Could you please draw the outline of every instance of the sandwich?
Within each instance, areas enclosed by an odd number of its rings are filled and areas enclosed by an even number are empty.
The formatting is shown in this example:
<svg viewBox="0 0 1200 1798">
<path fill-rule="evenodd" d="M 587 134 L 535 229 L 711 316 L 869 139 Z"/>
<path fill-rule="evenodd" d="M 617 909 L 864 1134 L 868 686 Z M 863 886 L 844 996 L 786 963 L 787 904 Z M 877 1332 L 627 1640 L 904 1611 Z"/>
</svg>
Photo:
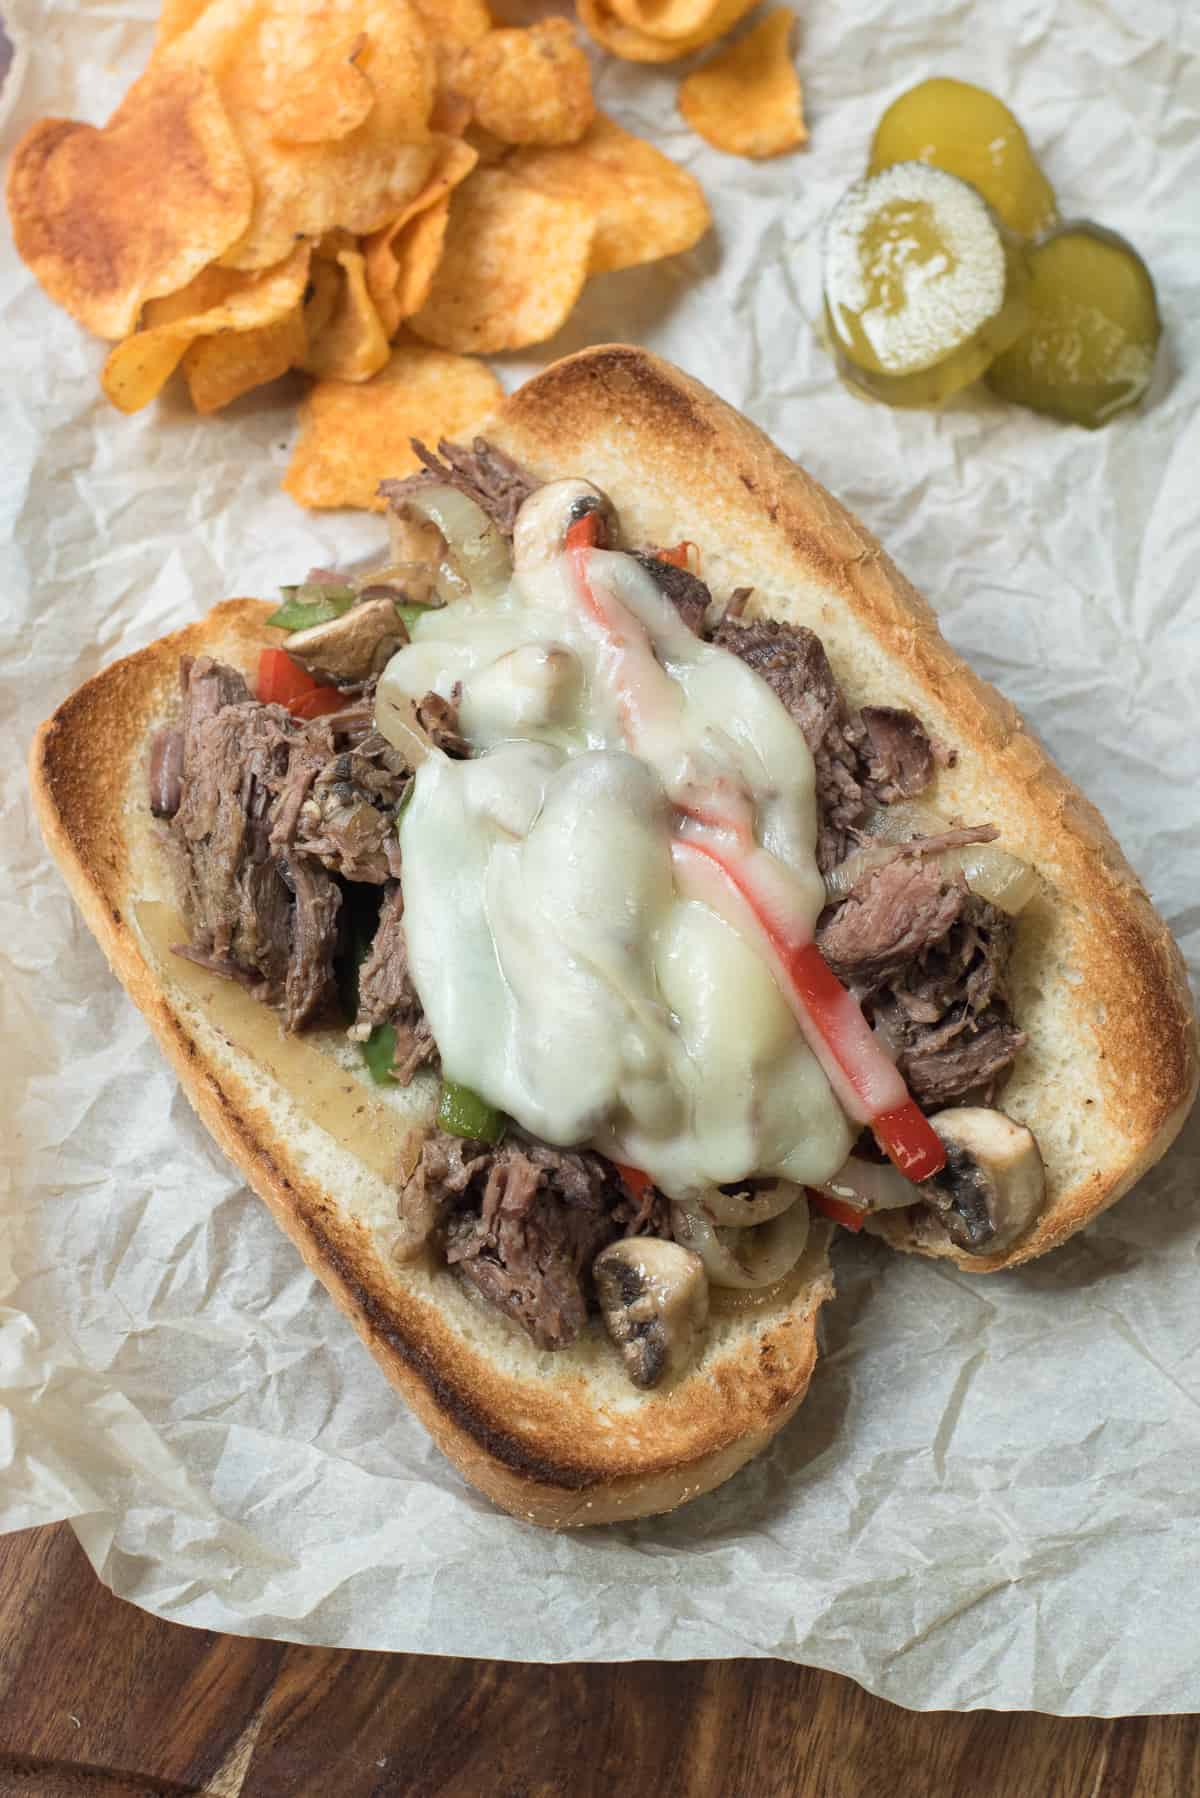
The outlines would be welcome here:
<svg viewBox="0 0 1200 1798">
<path fill-rule="evenodd" d="M 146 1015 L 199 1115 L 282 1225 L 445 1453 L 497 1504 L 540 1525 L 577 1526 L 661 1512 L 715 1487 L 763 1447 L 800 1406 L 812 1374 L 836 1224 L 984 1274 L 1050 1250 L 1123 1194 L 1171 1143 L 1197 1091 L 1197 1030 L 1178 951 L 1103 823 L 1003 702 L 944 643 L 928 607 L 839 503 L 708 390 L 642 350 L 613 345 L 565 358 L 525 385 L 473 446 L 420 446 L 421 472 L 388 483 L 390 546 L 367 571 L 314 570 L 275 607 L 239 598 L 102 672 L 66 700 L 34 740 L 31 780 L 45 838 L 116 973 Z"/>
</svg>

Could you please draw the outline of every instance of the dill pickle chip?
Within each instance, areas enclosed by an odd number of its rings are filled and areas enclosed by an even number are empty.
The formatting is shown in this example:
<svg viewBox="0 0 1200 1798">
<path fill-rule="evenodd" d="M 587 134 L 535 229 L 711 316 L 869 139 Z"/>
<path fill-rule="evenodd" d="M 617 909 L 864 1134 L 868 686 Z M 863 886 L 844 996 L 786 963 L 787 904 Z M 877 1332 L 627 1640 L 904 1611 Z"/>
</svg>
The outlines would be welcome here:
<svg viewBox="0 0 1200 1798">
<path fill-rule="evenodd" d="M 829 219 L 825 241 L 825 316 L 842 375 L 850 384 L 894 406 L 937 406 L 983 375 L 995 356 L 1025 329 L 1027 272 L 1022 248 L 1005 232 L 977 191 L 961 180 L 922 162 L 895 165 L 851 187 Z"/>
<path fill-rule="evenodd" d="M 1056 198 L 1016 118 L 1005 104 L 984 88 L 949 78 L 930 78 L 901 95 L 884 113 L 873 139 L 868 171 L 871 175 L 900 162 L 920 161 L 942 169 L 970 183 L 983 195 L 1000 219 L 1019 236 L 1034 237 L 1049 228 L 1057 219 Z"/>
<path fill-rule="evenodd" d="M 986 381 L 999 396 L 1044 414 L 1094 429 L 1139 401 L 1149 384 L 1161 330 L 1154 286 L 1148 269 L 1134 248 L 1117 234 L 1086 221 L 1068 223 L 1030 250 L 1030 323 L 1021 336 L 993 362 Z"/>
</svg>

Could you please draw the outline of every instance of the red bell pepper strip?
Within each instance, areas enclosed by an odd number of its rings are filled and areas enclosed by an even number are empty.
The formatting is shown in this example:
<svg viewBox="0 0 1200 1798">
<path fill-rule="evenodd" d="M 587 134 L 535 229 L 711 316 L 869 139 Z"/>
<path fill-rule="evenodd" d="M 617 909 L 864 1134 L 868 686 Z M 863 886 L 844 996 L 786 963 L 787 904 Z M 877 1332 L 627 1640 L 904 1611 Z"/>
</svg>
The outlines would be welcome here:
<svg viewBox="0 0 1200 1798">
<path fill-rule="evenodd" d="M 656 560 L 689 570 L 698 574 L 700 566 L 700 553 L 697 545 L 690 540 L 684 540 L 671 548 L 660 548 L 655 553 Z"/>
<path fill-rule="evenodd" d="M 320 684 L 281 648 L 265 648 L 260 653 L 257 684 L 257 696 L 262 702 L 279 704 L 300 718 L 307 719 L 338 710 L 345 702 L 337 688 Z"/>
<path fill-rule="evenodd" d="M 814 1188 L 805 1188 L 806 1196 L 811 1209 L 829 1218 L 854 1233 L 861 1232 L 867 1213 Z"/>
<path fill-rule="evenodd" d="M 622 1182 L 634 1203 L 640 1207 L 644 1205 L 646 1196 L 654 1184 L 650 1175 L 643 1170 L 624 1163 L 614 1162 L 613 1164 Z"/>
</svg>

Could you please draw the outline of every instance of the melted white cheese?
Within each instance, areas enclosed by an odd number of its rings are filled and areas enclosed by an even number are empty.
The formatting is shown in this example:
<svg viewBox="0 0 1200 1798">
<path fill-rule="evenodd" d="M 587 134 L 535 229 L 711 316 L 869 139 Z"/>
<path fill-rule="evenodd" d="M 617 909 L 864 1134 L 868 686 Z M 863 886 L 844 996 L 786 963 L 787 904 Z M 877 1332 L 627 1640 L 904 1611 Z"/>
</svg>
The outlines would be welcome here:
<svg viewBox="0 0 1200 1798">
<path fill-rule="evenodd" d="M 845 1161 L 853 1134 L 760 951 L 707 907 L 676 892 L 670 850 L 680 796 L 719 784 L 751 805 L 755 838 L 775 858 L 792 913 L 811 928 L 825 899 L 815 857 L 814 767 L 801 733 L 765 682 L 737 658 L 693 636 L 649 575 L 627 555 L 592 553 L 591 585 L 613 595 L 645 625 L 653 651 L 634 755 L 610 643 L 577 597 L 566 557 L 520 575 L 494 604 L 467 598 L 422 619 L 379 683 L 379 721 L 433 689 L 448 698 L 460 684 L 459 726 L 477 752 L 468 762 L 433 754 L 421 767 L 402 824 L 406 929 L 411 973 L 450 1078 L 469 1086 L 546 1141 L 589 1145 L 644 1170 L 675 1199 L 757 1174 L 819 1184 Z"/>
</svg>

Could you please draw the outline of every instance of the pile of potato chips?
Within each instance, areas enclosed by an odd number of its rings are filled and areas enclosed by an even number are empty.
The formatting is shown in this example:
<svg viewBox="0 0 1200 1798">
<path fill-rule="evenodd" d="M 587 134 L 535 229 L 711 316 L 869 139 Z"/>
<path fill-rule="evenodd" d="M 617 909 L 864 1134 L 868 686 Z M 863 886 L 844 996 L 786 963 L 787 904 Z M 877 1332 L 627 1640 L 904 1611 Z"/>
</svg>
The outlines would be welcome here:
<svg viewBox="0 0 1200 1798">
<path fill-rule="evenodd" d="M 595 110 L 587 60 L 566 19 L 550 18 L 523 29 L 496 28 L 484 0 L 165 0 L 150 64 L 104 128 L 43 119 L 16 148 L 8 181 L 16 245 L 50 296 L 97 336 L 116 341 L 101 376 L 108 399 L 127 413 L 146 405 L 180 368 L 198 411 L 211 412 L 293 368 L 315 377 L 285 487 L 306 506 L 374 506 L 378 478 L 413 466 L 408 436 L 463 435 L 493 411 L 503 395 L 494 374 L 471 357 L 540 343 L 560 328 L 590 276 L 671 255 L 694 245 L 711 221 L 694 177 Z M 579 0 L 587 30 L 618 53 L 656 61 L 683 54 L 728 30 L 754 0 L 610 0 Z M 686 82 L 680 106 L 715 143 L 729 117 L 730 80 L 716 60 Z M 786 32 L 772 26 L 767 85 L 776 93 L 770 117 L 737 128 L 747 142 L 779 145 L 779 47 L 792 74 Z M 754 88 L 768 59 L 752 45 L 765 26 L 732 48 Z"/>
</svg>

